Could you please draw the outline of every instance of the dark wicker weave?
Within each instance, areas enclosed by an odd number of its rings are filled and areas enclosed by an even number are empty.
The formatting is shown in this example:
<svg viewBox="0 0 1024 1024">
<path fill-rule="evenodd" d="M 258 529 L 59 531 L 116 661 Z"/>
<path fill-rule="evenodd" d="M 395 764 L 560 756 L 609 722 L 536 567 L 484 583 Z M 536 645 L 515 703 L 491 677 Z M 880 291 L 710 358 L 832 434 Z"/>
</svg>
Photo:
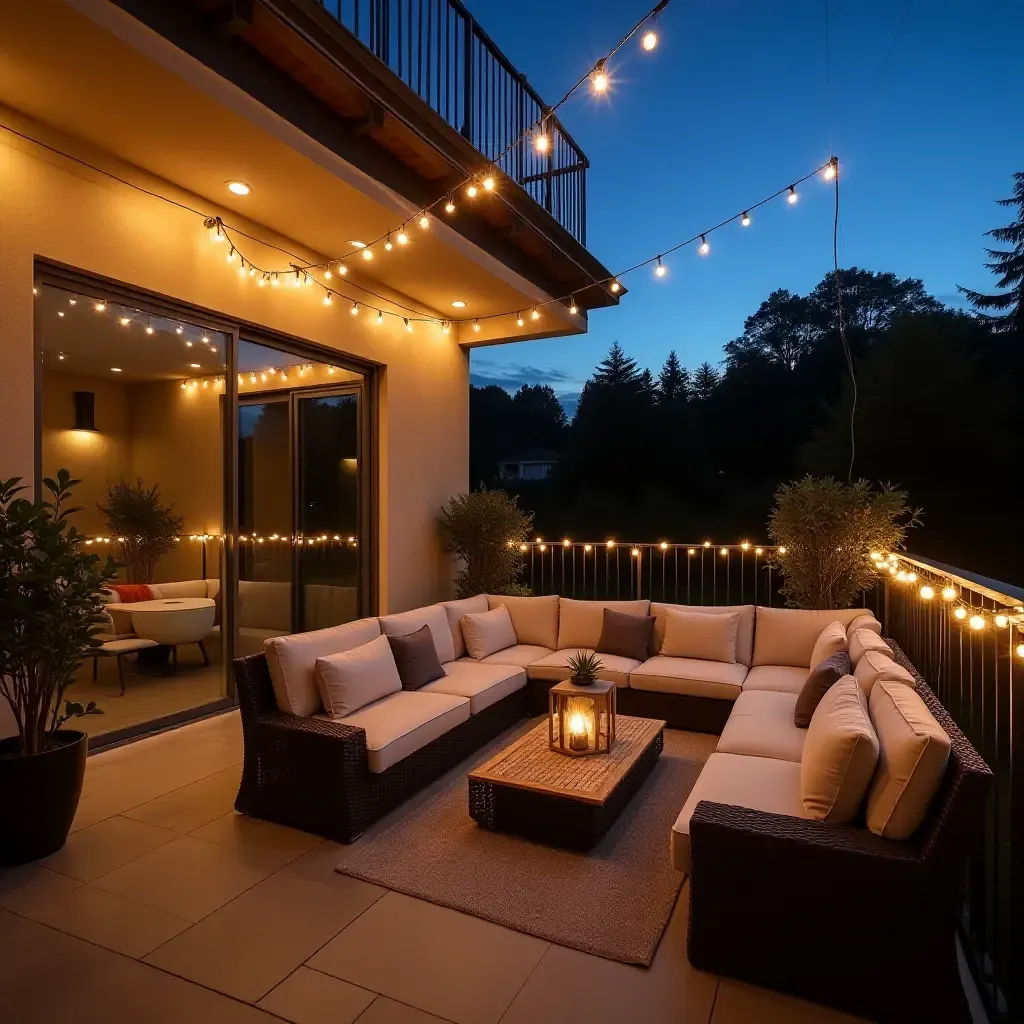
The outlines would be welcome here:
<svg viewBox="0 0 1024 1024">
<path fill-rule="evenodd" d="M 606 800 L 597 804 L 584 802 L 564 796 L 499 784 L 486 780 L 469 778 L 469 813 L 477 823 L 490 830 L 515 833 L 545 844 L 585 851 L 596 845 L 614 823 L 654 768 L 663 749 L 664 733 L 660 732 L 626 773 Z"/>
<path fill-rule="evenodd" d="M 698 803 L 690 823 L 691 876 L 688 959 L 700 969 L 768 987 L 880 1022 L 967 1022 L 970 1016 L 958 973 L 954 927 L 966 856 L 976 836 L 992 780 L 991 771 L 896 646 L 896 657 L 917 676 L 919 693 L 951 739 L 952 749 L 946 776 L 924 823 L 908 842 L 893 842 L 860 827 L 840 826 L 704 801 Z"/>
<path fill-rule="evenodd" d="M 620 714 L 664 720 L 668 727 L 690 731 L 720 734 L 733 708 L 733 701 L 683 694 L 676 694 L 642 690 L 631 687 L 620 687 L 617 691 L 617 709 Z M 529 679 L 527 685 L 529 693 L 529 709 L 531 714 L 546 714 L 548 709 L 548 690 L 556 684 L 554 680 Z"/>
<path fill-rule="evenodd" d="M 371 824 L 526 715 L 526 690 L 520 690 L 500 700 L 378 775 L 368 770 L 364 730 L 316 718 L 302 718 L 277 711 L 266 656 L 259 653 L 233 662 L 243 729 L 244 755 L 241 783 L 234 807 L 240 812 L 343 842 L 352 842 Z"/>
</svg>

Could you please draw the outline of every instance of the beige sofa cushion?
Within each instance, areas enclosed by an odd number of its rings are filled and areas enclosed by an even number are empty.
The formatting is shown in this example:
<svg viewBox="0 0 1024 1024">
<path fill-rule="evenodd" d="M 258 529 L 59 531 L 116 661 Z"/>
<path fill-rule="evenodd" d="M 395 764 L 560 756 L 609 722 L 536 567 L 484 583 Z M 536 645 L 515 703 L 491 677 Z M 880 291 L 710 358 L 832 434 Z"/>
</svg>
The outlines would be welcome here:
<svg viewBox="0 0 1024 1024">
<path fill-rule="evenodd" d="M 848 624 L 847 631 L 847 636 L 848 640 L 852 638 L 853 633 L 860 628 L 866 628 L 880 635 L 882 634 L 882 625 L 880 621 L 875 618 L 873 614 L 868 612 L 859 615 Z"/>
<path fill-rule="evenodd" d="M 759 690 L 780 692 L 798 695 L 807 681 L 809 673 L 806 667 L 765 665 L 752 667 L 744 680 L 743 687 L 744 691 L 755 691 Z"/>
<path fill-rule="evenodd" d="M 454 601 L 445 602 L 441 605 L 445 610 L 451 630 L 456 660 L 466 655 L 466 648 L 461 626 L 461 618 L 468 613 L 479 613 L 489 611 L 489 606 L 486 595 L 482 594 L 472 597 Z"/>
<path fill-rule="evenodd" d="M 280 711 L 304 717 L 312 716 L 321 710 L 321 699 L 315 675 L 315 663 L 318 658 L 353 649 L 382 635 L 378 619 L 369 618 L 307 633 L 271 637 L 263 642 L 274 690 L 276 704 Z"/>
<path fill-rule="evenodd" d="M 849 643 L 849 652 L 852 663 L 855 669 L 866 652 L 871 651 L 881 653 L 891 658 L 893 652 L 889 646 L 878 634 L 867 628 L 862 628 L 855 631 Z"/>
<path fill-rule="evenodd" d="M 211 597 L 207 580 L 203 579 L 184 581 L 176 581 L 150 585 L 154 599 L 193 598 L 206 598 Z"/>
<path fill-rule="evenodd" d="M 596 649 L 600 639 L 603 625 L 603 613 L 606 608 L 626 614 L 645 616 L 649 614 L 650 602 L 646 600 L 624 601 L 583 601 L 562 598 L 560 602 L 557 649 Z"/>
<path fill-rule="evenodd" d="M 899 682 L 912 688 L 916 688 L 916 680 L 910 672 L 898 664 L 888 655 L 880 651 L 870 650 L 863 653 L 855 668 L 854 673 L 864 692 L 869 699 L 873 686 L 880 680 Z"/>
<path fill-rule="evenodd" d="M 850 822 L 857 814 L 874 774 L 878 759 L 879 743 L 870 719 L 863 691 L 853 676 L 846 676 L 833 685 L 824 695 L 813 715 L 806 734 L 801 764 L 801 797 L 806 817 L 842 824 Z"/>
<path fill-rule="evenodd" d="M 528 678 L 546 681 L 558 682 L 569 678 L 571 674 L 568 668 L 568 659 L 581 651 L 588 653 L 595 653 L 593 649 L 583 648 L 568 648 L 559 650 L 530 664 L 527 669 Z M 599 678 L 613 682 L 620 687 L 628 686 L 630 673 L 641 665 L 639 661 L 614 655 L 598 654 L 602 667 L 598 673 Z"/>
<path fill-rule="evenodd" d="M 371 703 L 403 689 L 402 683 L 388 638 L 381 635 L 374 640 L 347 651 L 317 658 L 314 671 L 324 711 L 331 717 L 342 718 Z"/>
<path fill-rule="evenodd" d="M 537 661 L 553 653 L 551 649 L 538 646 L 519 644 L 499 651 L 481 660 L 483 664 L 495 664 L 525 668 Z"/>
<path fill-rule="evenodd" d="M 869 829 L 887 839 L 907 840 L 921 824 L 944 776 L 951 746 L 950 739 L 917 693 L 902 683 L 882 679 L 872 687 L 869 703 L 870 715 L 878 736 L 880 751 L 878 766 L 867 796 L 866 822 Z"/>
<path fill-rule="evenodd" d="M 703 800 L 799 818 L 805 817 L 800 797 L 800 765 L 788 760 L 716 752 L 710 755 L 671 830 L 671 855 L 675 869 L 688 874 L 690 867 L 690 852 L 689 831 L 690 819 L 698 803 Z"/>
<path fill-rule="evenodd" d="M 660 654 L 665 631 L 667 609 L 698 612 L 702 614 L 730 615 L 738 612 L 739 620 L 737 635 L 736 661 L 748 667 L 751 665 L 754 640 L 755 606 L 751 605 L 725 606 L 695 606 L 652 602 L 649 613 L 656 617 L 653 653 Z"/>
<path fill-rule="evenodd" d="M 863 615 L 866 609 L 814 610 L 764 607 L 759 605 L 756 610 L 756 622 L 753 657 L 753 665 L 788 665 L 809 667 L 814 646 L 822 630 L 831 622 L 837 621 L 846 626 L 859 615 Z"/>
<path fill-rule="evenodd" d="M 667 608 L 665 612 L 665 631 L 660 650 L 661 656 L 688 658 L 737 664 L 737 643 L 739 623 L 739 613 L 721 614 L 707 614 L 694 610 Z"/>
<path fill-rule="evenodd" d="M 795 708 L 797 697 L 792 694 L 765 690 L 753 690 L 740 693 L 721 735 L 716 749 L 720 752 L 780 759 L 800 763 L 807 732 L 795 725 Z"/>
<path fill-rule="evenodd" d="M 508 609 L 502 605 L 486 612 L 468 614 L 463 617 L 461 624 L 467 650 L 470 657 L 479 660 L 502 650 L 515 646 L 517 642 L 516 635 Z"/>
<path fill-rule="evenodd" d="M 848 645 L 846 629 L 840 621 L 833 621 L 824 628 L 819 635 L 814 645 L 807 669 L 812 670 L 834 654 L 847 651 Z"/>
<path fill-rule="evenodd" d="M 632 688 L 648 691 L 682 694 L 728 700 L 735 700 L 740 693 L 747 668 L 743 664 L 661 656 L 655 656 L 632 670 L 629 675 L 629 684 Z"/>
<path fill-rule="evenodd" d="M 517 597 L 498 595 L 487 595 L 489 608 L 493 609 L 503 605 L 508 609 L 516 635 L 516 642 L 527 645 L 542 646 L 555 649 L 557 645 L 560 611 L 560 598 L 556 595 L 540 597 Z"/>
<path fill-rule="evenodd" d="M 416 691 L 402 691 L 384 698 L 336 721 L 365 730 L 369 772 L 382 773 L 398 762 L 467 720 L 470 715 L 470 701 L 462 697 L 425 692 L 426 688 Z"/>
<path fill-rule="evenodd" d="M 440 603 L 403 612 L 379 617 L 381 632 L 386 635 L 395 636 L 407 635 L 426 625 L 430 628 L 438 658 L 442 665 L 455 659 L 455 648 L 447 614 L 445 609 Z"/>
<path fill-rule="evenodd" d="M 467 658 L 443 665 L 445 677 L 427 684 L 420 692 L 438 692 L 469 699 L 471 713 L 476 714 L 526 685 L 526 674 L 524 669 L 514 666 L 486 663 Z"/>
</svg>

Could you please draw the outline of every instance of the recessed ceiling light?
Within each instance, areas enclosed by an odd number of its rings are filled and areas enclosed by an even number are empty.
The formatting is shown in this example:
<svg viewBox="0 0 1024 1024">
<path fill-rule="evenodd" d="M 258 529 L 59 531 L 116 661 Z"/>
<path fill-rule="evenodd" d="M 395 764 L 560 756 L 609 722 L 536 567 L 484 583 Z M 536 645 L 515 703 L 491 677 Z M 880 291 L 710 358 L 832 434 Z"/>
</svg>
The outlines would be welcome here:
<svg viewBox="0 0 1024 1024">
<path fill-rule="evenodd" d="M 196 369 L 200 368 L 201 364 L 197 363 L 191 363 L 189 364 L 191 368 Z"/>
<path fill-rule="evenodd" d="M 465 300 L 458 299 L 460 300 L 453 300 L 451 304 L 453 308 L 457 308 L 460 309 L 465 308 L 467 304 Z"/>
<path fill-rule="evenodd" d="M 349 244 L 355 248 L 360 249 L 366 248 L 367 245 L 368 244 L 360 240 L 352 239 L 354 240 L 349 240 Z"/>
<path fill-rule="evenodd" d="M 233 193 L 240 196 L 245 196 L 251 193 L 251 186 L 242 181 L 236 180 L 227 182 L 228 189 Z"/>
<path fill-rule="evenodd" d="M 111 372 L 119 373 L 123 370 L 119 367 L 111 367 Z"/>
</svg>

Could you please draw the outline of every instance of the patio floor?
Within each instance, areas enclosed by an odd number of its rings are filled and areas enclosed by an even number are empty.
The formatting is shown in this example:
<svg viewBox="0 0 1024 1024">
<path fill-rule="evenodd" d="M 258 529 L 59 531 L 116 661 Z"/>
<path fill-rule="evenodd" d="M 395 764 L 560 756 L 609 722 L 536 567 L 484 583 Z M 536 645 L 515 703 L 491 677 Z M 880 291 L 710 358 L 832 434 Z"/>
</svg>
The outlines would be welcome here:
<svg viewBox="0 0 1024 1024">
<path fill-rule="evenodd" d="M 347 848 L 304 833 L 239 816 L 232 811 L 241 757 L 241 730 L 234 712 L 91 757 L 75 828 L 64 849 L 41 863 L 0 873 L 0 1003 L 4 1018 L 22 1024 L 144 1020 L 157 1024 L 266 1024 L 281 1019 L 299 1024 L 548 1024 L 638 1021 L 644 1024 L 841 1024 L 854 1018 L 694 970 L 685 959 L 687 892 L 685 885 L 650 970 L 613 963 L 335 873 Z M 435 792 L 444 779 L 417 799 Z"/>
</svg>

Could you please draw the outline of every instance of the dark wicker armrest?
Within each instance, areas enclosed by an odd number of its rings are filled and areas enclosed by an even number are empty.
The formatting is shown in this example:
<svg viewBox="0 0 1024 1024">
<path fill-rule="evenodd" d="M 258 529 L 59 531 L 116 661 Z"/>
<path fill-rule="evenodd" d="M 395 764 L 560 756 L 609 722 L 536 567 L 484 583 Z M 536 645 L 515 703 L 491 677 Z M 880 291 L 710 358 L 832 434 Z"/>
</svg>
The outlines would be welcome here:
<svg viewBox="0 0 1024 1024">
<path fill-rule="evenodd" d="M 302 717 L 276 712 L 260 716 L 256 723 L 258 728 L 280 736 L 284 739 L 289 739 L 293 736 L 300 736 L 304 739 L 320 738 L 334 743 L 341 742 L 365 752 L 366 736 L 363 729 L 327 719 L 311 717 Z"/>
</svg>

